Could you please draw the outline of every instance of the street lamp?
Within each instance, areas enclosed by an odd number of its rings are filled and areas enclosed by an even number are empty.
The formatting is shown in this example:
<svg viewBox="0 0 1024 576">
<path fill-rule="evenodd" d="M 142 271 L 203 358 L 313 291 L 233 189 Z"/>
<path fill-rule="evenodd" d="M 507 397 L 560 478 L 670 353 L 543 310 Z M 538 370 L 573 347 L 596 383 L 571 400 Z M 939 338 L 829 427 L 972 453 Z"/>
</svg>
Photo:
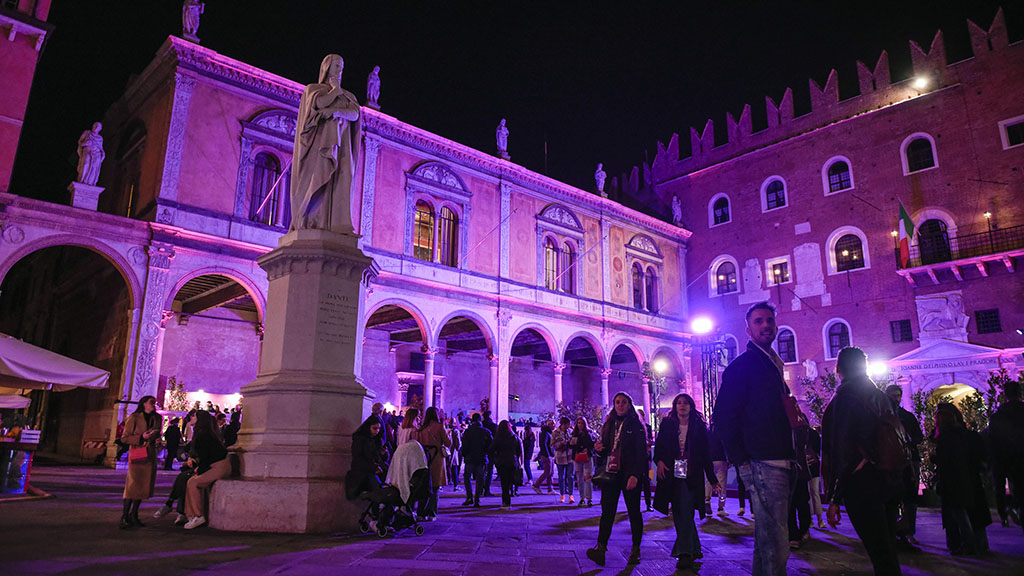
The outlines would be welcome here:
<svg viewBox="0 0 1024 576">
<path fill-rule="evenodd" d="M 990 251 L 994 251 L 994 246 L 992 234 L 992 214 L 990 211 L 986 211 L 983 216 L 986 220 L 987 226 L 988 236 L 990 247 Z"/>
</svg>

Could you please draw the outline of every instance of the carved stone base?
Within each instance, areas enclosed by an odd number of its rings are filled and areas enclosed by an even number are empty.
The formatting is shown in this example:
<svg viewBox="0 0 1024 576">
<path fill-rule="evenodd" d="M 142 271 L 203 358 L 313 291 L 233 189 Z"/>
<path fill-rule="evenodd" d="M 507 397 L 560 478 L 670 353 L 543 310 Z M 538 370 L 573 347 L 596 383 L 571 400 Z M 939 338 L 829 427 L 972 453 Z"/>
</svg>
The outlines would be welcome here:
<svg viewBox="0 0 1024 576">
<path fill-rule="evenodd" d="M 189 32 L 183 32 L 182 37 L 186 40 L 187 40 L 196 44 L 200 44 L 200 39 L 196 35 L 188 33 Z"/>
<path fill-rule="evenodd" d="M 105 188 L 101 187 L 84 184 L 80 182 L 72 182 L 67 189 L 71 192 L 71 205 L 75 207 L 95 211 L 97 210 L 98 200 Z"/>
<path fill-rule="evenodd" d="M 365 389 L 354 375 L 358 373 L 357 343 L 362 339 L 362 274 L 372 262 L 356 248 L 357 237 L 316 230 L 299 230 L 282 237 L 279 247 L 262 257 L 258 263 L 268 272 L 269 282 L 265 332 L 258 379 L 242 388 L 245 410 L 238 451 L 241 480 L 218 480 L 211 496 L 211 527 L 231 530 L 306 533 L 354 529 L 360 510 L 345 499 L 343 479 L 350 466 L 351 435 L 368 413 L 373 394 Z"/>
</svg>

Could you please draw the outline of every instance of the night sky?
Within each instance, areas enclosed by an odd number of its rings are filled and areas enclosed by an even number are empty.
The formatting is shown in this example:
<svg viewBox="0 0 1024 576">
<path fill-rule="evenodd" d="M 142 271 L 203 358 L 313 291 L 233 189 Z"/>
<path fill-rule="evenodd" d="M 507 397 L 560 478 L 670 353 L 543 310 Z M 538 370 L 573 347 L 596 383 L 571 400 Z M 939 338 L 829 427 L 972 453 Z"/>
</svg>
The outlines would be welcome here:
<svg viewBox="0 0 1024 576">
<path fill-rule="evenodd" d="M 809 111 L 808 77 L 823 85 L 831 67 L 839 70 L 841 98 L 856 94 L 856 59 L 873 66 L 883 48 L 888 51 L 895 80 L 910 76 L 909 39 L 927 49 L 937 28 L 944 30 L 949 58 L 956 61 L 971 55 L 965 19 L 970 18 L 986 30 L 999 6 L 1003 4 L 1011 42 L 1024 37 L 1024 2 L 1009 0 L 851 2 L 571 2 L 298 1 L 208 0 L 198 33 L 205 47 L 303 83 L 313 82 L 323 55 L 335 51 L 346 59 L 343 85 L 364 99 L 366 78 L 373 65 L 381 65 L 381 107 L 386 114 L 483 151 L 495 152 L 494 130 L 500 118 L 507 117 L 512 161 L 590 191 L 596 162 L 603 162 L 611 178 L 654 156 L 656 144 L 713 118 L 719 138 L 724 136 L 726 111 L 738 116 L 744 104 L 751 104 L 755 129 L 764 125 L 764 96 L 780 99 L 786 87 L 793 87 L 797 114 Z M 66 187 L 75 175 L 75 140 L 117 99 L 131 76 L 142 71 L 167 36 L 181 33 L 180 0 L 101 1 L 55 0 L 49 20 L 55 27 L 37 69 L 11 189 L 14 194 L 67 203 Z"/>
</svg>

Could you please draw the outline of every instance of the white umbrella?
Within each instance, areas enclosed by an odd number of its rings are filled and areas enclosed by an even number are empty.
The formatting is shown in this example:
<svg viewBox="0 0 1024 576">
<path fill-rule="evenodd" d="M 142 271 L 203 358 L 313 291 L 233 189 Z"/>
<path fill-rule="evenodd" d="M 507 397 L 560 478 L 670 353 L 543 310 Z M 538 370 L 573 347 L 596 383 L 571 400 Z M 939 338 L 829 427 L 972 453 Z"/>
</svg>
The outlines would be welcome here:
<svg viewBox="0 0 1024 576">
<path fill-rule="evenodd" d="M 16 394 L 0 394 L 0 409 L 21 409 L 29 406 L 32 401 L 28 398 Z"/>
<path fill-rule="evenodd" d="M 108 372 L 24 342 L 5 334 L 0 334 L 0 386 L 11 388 L 50 389 L 57 391 L 65 391 L 76 387 L 97 388 L 106 388 L 110 376 Z"/>
</svg>

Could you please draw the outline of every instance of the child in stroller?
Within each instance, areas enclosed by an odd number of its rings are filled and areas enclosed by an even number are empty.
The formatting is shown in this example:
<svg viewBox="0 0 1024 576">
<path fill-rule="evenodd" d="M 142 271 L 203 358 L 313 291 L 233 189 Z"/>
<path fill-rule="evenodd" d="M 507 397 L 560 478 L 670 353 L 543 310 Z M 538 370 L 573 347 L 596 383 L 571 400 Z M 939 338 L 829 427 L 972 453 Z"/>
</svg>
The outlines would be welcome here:
<svg viewBox="0 0 1024 576">
<path fill-rule="evenodd" d="M 410 441 L 401 445 L 396 449 L 387 475 L 386 484 L 379 489 L 362 494 L 360 498 L 368 501 L 368 506 L 360 518 L 359 526 L 363 534 L 374 530 L 380 538 L 387 536 L 389 528 L 396 531 L 412 527 L 416 536 L 423 535 L 424 529 L 418 523 L 413 511 L 414 505 L 427 499 L 432 491 L 430 471 L 427 465 L 427 458 L 422 446 L 417 441 Z"/>
</svg>

